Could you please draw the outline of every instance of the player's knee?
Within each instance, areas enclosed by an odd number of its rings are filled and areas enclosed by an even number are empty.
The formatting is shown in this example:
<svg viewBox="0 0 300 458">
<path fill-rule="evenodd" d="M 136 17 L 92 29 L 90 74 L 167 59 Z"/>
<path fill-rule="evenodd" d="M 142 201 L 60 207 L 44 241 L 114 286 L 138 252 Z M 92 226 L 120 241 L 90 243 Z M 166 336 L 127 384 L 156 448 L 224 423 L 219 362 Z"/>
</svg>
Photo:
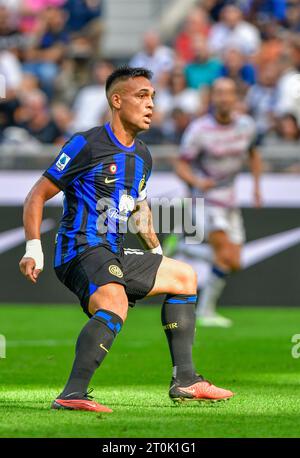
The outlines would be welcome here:
<svg viewBox="0 0 300 458">
<path fill-rule="evenodd" d="M 230 264 L 231 271 L 235 271 L 234 272 L 241 270 L 241 262 L 240 257 L 233 257 L 231 260 L 231 266 Z"/>
<path fill-rule="evenodd" d="M 218 256 L 217 260 L 217 264 L 222 268 L 229 271 L 237 271 L 241 269 L 241 266 L 240 257 L 230 252 L 230 250 L 225 250 Z"/>
<path fill-rule="evenodd" d="M 91 296 L 89 304 L 89 311 L 93 316 L 98 310 L 103 309 L 111 311 L 121 317 L 122 320 L 125 321 L 127 317 L 128 307 L 128 300 L 123 287 L 119 285 L 115 285 L 111 284 L 100 288 Z"/>
<path fill-rule="evenodd" d="M 177 294 L 195 294 L 197 290 L 197 275 L 194 269 L 188 264 L 184 264 L 180 270 L 178 271 L 177 278 L 177 286 L 178 290 Z"/>
</svg>

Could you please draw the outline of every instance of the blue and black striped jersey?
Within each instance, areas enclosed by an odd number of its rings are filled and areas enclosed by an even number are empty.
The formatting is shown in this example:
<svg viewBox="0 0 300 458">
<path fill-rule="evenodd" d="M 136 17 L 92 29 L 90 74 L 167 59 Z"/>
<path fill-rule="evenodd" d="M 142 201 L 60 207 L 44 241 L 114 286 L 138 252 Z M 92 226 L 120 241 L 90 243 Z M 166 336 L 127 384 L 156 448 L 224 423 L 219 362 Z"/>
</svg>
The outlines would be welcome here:
<svg viewBox="0 0 300 458">
<path fill-rule="evenodd" d="M 59 155 L 43 175 L 49 179 L 64 192 L 64 209 L 56 240 L 55 259 L 55 267 L 65 263 L 92 246 L 105 245 L 115 253 L 120 253 L 127 228 L 127 222 L 138 201 L 146 198 L 146 183 L 151 173 L 152 165 L 151 155 L 147 147 L 141 140 L 137 139 L 131 147 L 127 147 L 121 144 L 112 131 L 108 123 L 104 126 L 96 127 L 86 132 L 75 134 L 63 147 Z"/>
</svg>

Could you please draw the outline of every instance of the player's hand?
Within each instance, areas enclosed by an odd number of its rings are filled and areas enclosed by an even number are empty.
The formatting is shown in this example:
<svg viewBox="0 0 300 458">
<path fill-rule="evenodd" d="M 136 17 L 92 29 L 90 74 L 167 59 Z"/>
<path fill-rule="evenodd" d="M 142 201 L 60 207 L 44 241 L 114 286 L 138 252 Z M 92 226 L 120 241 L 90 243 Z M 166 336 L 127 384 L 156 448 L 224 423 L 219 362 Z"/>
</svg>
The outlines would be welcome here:
<svg viewBox="0 0 300 458">
<path fill-rule="evenodd" d="M 204 191 L 204 192 L 209 190 L 215 187 L 216 185 L 216 181 L 210 178 L 202 178 L 197 180 L 197 186 L 200 190 Z"/>
<path fill-rule="evenodd" d="M 42 271 L 41 269 L 36 269 L 36 263 L 34 259 L 33 258 L 23 257 L 20 262 L 19 265 L 21 273 L 27 278 L 27 280 L 32 282 L 33 283 L 37 283 L 38 276 L 39 276 Z"/>
</svg>

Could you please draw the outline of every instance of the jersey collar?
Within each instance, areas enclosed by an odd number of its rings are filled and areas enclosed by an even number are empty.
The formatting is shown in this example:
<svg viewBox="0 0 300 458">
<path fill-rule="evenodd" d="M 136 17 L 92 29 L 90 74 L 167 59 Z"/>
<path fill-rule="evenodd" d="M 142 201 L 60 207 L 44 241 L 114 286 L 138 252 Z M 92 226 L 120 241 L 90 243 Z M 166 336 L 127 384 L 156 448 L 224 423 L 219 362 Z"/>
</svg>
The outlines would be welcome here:
<svg viewBox="0 0 300 458">
<path fill-rule="evenodd" d="M 136 147 L 135 143 L 130 147 L 128 147 L 124 145 L 120 142 L 119 141 L 113 132 L 111 128 L 109 123 L 106 123 L 105 126 L 106 131 L 112 142 L 119 148 L 126 152 L 134 152 Z"/>
</svg>

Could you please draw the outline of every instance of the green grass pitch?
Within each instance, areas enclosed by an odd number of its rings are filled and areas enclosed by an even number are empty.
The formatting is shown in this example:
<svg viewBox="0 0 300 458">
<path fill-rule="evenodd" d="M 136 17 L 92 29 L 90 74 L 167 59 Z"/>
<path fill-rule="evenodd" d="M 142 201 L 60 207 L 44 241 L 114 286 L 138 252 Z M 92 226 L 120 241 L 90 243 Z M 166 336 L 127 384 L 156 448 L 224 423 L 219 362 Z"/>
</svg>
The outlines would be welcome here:
<svg viewBox="0 0 300 458">
<path fill-rule="evenodd" d="M 156 307 L 137 307 L 129 311 L 128 320 L 105 361 L 92 380 L 96 400 L 109 406 L 115 411 L 111 414 L 98 414 L 86 412 L 54 411 L 49 409 L 51 401 L 62 388 L 70 369 L 77 335 L 86 319 L 78 307 L 66 306 L 55 306 L 49 307 L 5 305 L 0 307 L 0 333 L 7 337 L 7 358 L 0 360 L 0 437 L 127 437 L 161 438 L 180 437 L 300 437 L 300 409 L 299 382 L 300 360 L 291 357 L 292 335 L 300 333 L 300 310 L 288 308 L 275 309 L 265 308 L 223 308 L 223 313 L 235 321 L 232 329 L 198 329 L 196 334 L 194 355 L 198 370 L 214 383 L 232 389 L 237 396 L 228 402 L 213 404 L 194 403 L 175 406 L 169 400 L 168 395 L 171 367 L 165 337 L 160 324 L 160 309 Z"/>
</svg>

